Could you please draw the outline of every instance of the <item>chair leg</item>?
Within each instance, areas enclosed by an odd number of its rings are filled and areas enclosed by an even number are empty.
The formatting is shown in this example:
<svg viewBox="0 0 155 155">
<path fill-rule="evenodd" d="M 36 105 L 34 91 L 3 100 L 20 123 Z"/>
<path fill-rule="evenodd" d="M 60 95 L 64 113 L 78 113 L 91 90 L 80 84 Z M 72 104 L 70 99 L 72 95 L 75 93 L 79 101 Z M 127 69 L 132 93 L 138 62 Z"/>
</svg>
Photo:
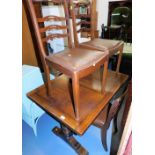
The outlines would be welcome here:
<svg viewBox="0 0 155 155">
<path fill-rule="evenodd" d="M 50 96 L 51 96 L 51 92 L 52 94 L 51 90 L 52 90 L 51 86 L 50 75 L 50 71 L 49 66 L 45 65 L 44 70 L 45 79 L 45 83 L 47 90 L 47 95 Z"/>
<path fill-rule="evenodd" d="M 79 120 L 80 119 L 80 115 L 79 108 L 80 110 L 79 97 L 79 78 L 78 80 L 77 75 L 74 75 L 74 76 L 72 80 L 73 93 L 74 103 L 74 109 L 76 120 Z"/>
<path fill-rule="evenodd" d="M 119 55 L 117 65 L 116 72 L 119 73 L 120 66 L 122 57 L 123 50 L 123 46 L 125 45 L 123 45 L 121 46 L 119 52 L 120 50 Z"/>
<path fill-rule="evenodd" d="M 118 131 L 118 126 L 117 122 L 118 112 L 117 112 L 114 118 L 114 123 L 113 121 L 114 129 L 114 133 L 115 135 Z"/>
<path fill-rule="evenodd" d="M 105 150 L 107 151 L 108 147 L 107 149 L 107 131 L 110 125 L 111 120 L 113 119 L 116 114 L 118 109 L 120 105 L 120 103 L 119 99 L 117 99 L 113 101 L 113 103 L 110 108 L 109 112 L 108 117 L 104 125 L 102 126 L 101 131 L 101 136 L 102 144 Z"/>
<path fill-rule="evenodd" d="M 104 68 L 102 78 L 102 93 L 104 96 L 105 92 L 105 89 L 107 77 L 108 69 L 108 59 L 104 64 Z"/>
<path fill-rule="evenodd" d="M 128 88 L 129 87 L 127 99 L 125 105 L 123 114 L 122 119 L 121 125 L 123 129 L 124 128 L 126 121 L 128 113 L 129 110 L 131 105 L 132 99 L 132 83 L 130 80 L 129 84 Z"/>
</svg>

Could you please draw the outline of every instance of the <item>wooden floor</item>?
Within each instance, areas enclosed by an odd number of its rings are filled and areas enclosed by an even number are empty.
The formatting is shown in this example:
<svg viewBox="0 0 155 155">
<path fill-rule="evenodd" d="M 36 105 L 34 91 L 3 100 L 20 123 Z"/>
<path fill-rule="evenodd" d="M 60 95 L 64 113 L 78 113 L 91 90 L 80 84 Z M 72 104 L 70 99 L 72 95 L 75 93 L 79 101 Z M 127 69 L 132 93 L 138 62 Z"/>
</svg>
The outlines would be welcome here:
<svg viewBox="0 0 155 155">
<path fill-rule="evenodd" d="M 108 76 L 106 86 L 106 93 L 104 97 L 100 92 L 101 88 L 101 75 L 99 71 L 96 72 L 96 73 L 81 80 L 80 83 L 80 119 L 81 120 L 77 121 L 74 114 L 73 106 L 74 106 L 72 99 L 71 88 L 71 83 L 69 79 L 69 78 L 64 75 L 61 76 L 51 81 L 52 89 L 53 90 L 52 97 L 49 98 L 46 94 L 46 90 L 44 85 L 36 89 L 29 93 L 28 92 L 28 97 L 30 98 L 51 115 L 55 117 L 58 120 L 67 126 L 76 133 L 80 135 L 82 135 L 86 130 L 92 123 L 97 116 L 111 99 L 113 96 L 118 90 L 123 83 L 127 80 L 128 76 L 124 74 L 113 72 L 115 71 L 108 71 Z"/>
</svg>

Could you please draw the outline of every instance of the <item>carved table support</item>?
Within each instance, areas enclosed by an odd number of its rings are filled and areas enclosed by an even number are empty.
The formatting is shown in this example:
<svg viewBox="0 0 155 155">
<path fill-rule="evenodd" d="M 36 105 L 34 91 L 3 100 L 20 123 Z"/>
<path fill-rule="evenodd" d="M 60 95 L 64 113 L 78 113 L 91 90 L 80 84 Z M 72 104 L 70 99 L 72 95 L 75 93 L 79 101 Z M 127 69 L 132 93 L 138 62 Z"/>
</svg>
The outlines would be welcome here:
<svg viewBox="0 0 155 155">
<path fill-rule="evenodd" d="M 78 155 L 87 155 L 89 154 L 87 150 L 73 137 L 73 132 L 69 130 L 66 126 L 62 125 L 61 124 L 61 128 L 55 127 L 54 129 L 53 127 L 53 131 L 52 129 L 53 133 L 62 139 L 74 149 Z"/>
</svg>

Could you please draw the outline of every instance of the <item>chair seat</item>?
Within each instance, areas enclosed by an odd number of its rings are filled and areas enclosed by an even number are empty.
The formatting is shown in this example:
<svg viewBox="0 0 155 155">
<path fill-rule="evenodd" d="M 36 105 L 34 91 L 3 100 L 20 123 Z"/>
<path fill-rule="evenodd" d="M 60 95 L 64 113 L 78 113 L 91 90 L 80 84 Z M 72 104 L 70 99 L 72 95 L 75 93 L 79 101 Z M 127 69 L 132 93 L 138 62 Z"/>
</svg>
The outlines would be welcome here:
<svg viewBox="0 0 155 155">
<path fill-rule="evenodd" d="M 102 51 L 107 50 L 109 51 L 110 56 L 117 52 L 119 47 L 122 46 L 123 42 L 123 41 L 118 40 L 114 40 L 104 39 L 96 38 L 90 41 L 86 42 L 80 44 L 80 47 L 88 48 L 91 49 L 98 50 Z"/>
<path fill-rule="evenodd" d="M 46 57 L 46 61 L 49 63 L 58 65 L 62 67 L 62 68 L 67 70 L 71 72 L 77 72 L 92 66 L 96 66 L 94 65 L 99 62 L 108 56 L 108 51 L 106 50 L 103 51 L 105 52 L 102 52 L 94 50 L 93 51 L 88 49 L 74 48 L 70 49 L 67 49 L 61 52 L 50 55 Z"/>
</svg>

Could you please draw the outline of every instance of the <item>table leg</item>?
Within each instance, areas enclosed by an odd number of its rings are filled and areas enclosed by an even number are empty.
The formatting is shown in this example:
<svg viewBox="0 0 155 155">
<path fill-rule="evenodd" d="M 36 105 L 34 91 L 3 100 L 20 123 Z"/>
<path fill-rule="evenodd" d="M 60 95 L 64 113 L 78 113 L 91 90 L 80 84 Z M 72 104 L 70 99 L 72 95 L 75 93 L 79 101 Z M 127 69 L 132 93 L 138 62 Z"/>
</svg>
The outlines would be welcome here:
<svg viewBox="0 0 155 155">
<path fill-rule="evenodd" d="M 55 132 L 53 133 L 62 139 L 74 149 L 78 155 L 87 155 L 89 154 L 87 150 L 73 137 L 73 132 L 69 130 L 66 126 L 62 125 L 61 124 L 61 128 L 57 127 L 53 128 L 53 130 L 51 131 Z"/>
</svg>

